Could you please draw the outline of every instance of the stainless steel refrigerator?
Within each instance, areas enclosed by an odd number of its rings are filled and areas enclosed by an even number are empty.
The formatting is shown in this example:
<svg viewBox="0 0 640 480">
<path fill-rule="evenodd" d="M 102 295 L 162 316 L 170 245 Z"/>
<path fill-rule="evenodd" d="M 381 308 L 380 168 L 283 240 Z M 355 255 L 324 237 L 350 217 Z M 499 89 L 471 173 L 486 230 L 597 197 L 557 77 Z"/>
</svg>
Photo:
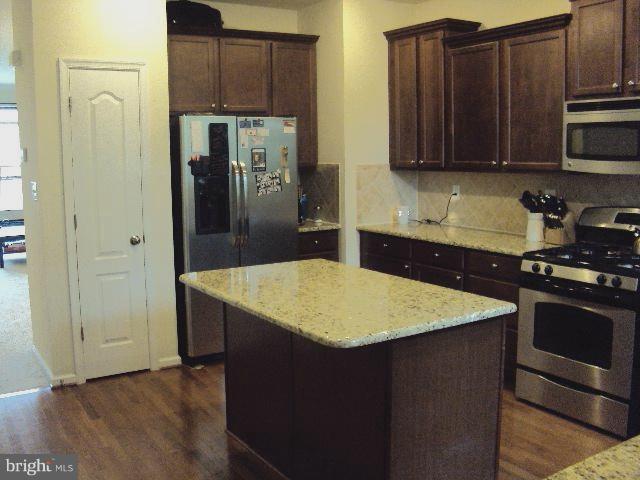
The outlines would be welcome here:
<svg viewBox="0 0 640 480">
<path fill-rule="evenodd" d="M 181 215 L 178 223 L 181 227 L 181 238 L 176 241 L 176 273 L 235 267 L 295 260 L 297 256 L 297 187 L 296 118 L 204 116 L 185 115 L 179 117 L 179 166 L 175 164 L 172 175 L 180 174 L 180 183 L 174 181 L 174 203 L 179 202 L 181 210 L 174 208 L 174 216 Z M 185 291 L 178 293 L 178 320 L 181 325 L 181 355 L 188 360 L 223 352 L 224 346 L 221 303 L 192 289 L 176 284 Z"/>
</svg>

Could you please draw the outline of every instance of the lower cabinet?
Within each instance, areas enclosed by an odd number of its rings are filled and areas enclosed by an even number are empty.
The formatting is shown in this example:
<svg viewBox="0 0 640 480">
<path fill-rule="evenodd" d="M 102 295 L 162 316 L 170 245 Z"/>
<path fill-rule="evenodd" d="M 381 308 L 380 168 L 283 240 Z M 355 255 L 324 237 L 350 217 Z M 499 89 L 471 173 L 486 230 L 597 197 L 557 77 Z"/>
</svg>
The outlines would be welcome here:
<svg viewBox="0 0 640 480">
<path fill-rule="evenodd" d="M 299 233 L 298 238 L 298 260 L 323 259 L 335 261 L 339 261 L 339 253 L 338 230 L 331 230 L 327 231 L 316 231 Z"/>
<path fill-rule="evenodd" d="M 368 269 L 472 293 L 518 304 L 519 280 L 521 258 L 402 238 L 365 232 L 361 232 L 361 266 Z M 506 386 L 513 387 L 515 380 L 518 324 L 517 313 L 508 316 L 506 322 L 504 382 Z"/>
</svg>

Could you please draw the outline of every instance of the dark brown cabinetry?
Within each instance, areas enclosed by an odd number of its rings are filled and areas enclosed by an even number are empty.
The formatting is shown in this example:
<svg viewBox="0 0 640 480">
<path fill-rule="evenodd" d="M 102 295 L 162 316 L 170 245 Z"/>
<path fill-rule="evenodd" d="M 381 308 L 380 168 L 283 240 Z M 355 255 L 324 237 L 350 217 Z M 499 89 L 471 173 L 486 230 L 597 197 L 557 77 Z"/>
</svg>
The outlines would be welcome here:
<svg viewBox="0 0 640 480">
<path fill-rule="evenodd" d="M 446 47 L 446 107 L 447 123 L 446 168 L 458 170 L 515 171 L 560 170 L 562 147 L 562 123 L 564 92 L 566 41 L 566 28 L 571 15 L 560 15 L 444 39 Z"/>
<path fill-rule="evenodd" d="M 317 159 L 316 55 L 314 51 L 318 36 L 232 30 L 223 30 L 214 36 L 174 33 L 170 30 L 168 45 L 170 108 L 171 114 L 196 113 L 208 113 L 232 115 L 297 116 L 298 164 L 303 167 L 316 166 Z"/>
<path fill-rule="evenodd" d="M 197 112 L 207 112 L 214 111 L 219 103 L 218 54 L 218 41 L 210 37 L 182 35 L 171 35 L 168 42 L 169 80 L 169 94 L 172 111 Z"/>
<path fill-rule="evenodd" d="M 272 47 L 272 84 L 273 98 L 272 113 L 276 116 L 296 115 L 298 124 L 298 166 L 312 166 L 317 164 L 317 155 L 316 68 L 316 53 L 315 46 L 310 44 L 286 42 L 273 42 Z"/>
<path fill-rule="evenodd" d="M 576 99 L 587 97 L 632 96 L 638 94 L 638 84 L 640 80 L 639 62 L 640 34 L 640 0 L 572 0 L 572 10 L 573 18 L 570 28 L 568 51 L 567 98 Z"/>
<path fill-rule="evenodd" d="M 499 110 L 498 95 L 499 49 L 497 42 L 447 49 L 447 144 L 448 148 L 447 163 L 448 168 L 471 170 L 495 168 L 498 164 L 499 154 L 498 132 Z"/>
<path fill-rule="evenodd" d="M 450 288 L 469 292 L 518 304 L 519 280 L 521 258 L 473 250 L 373 233 L 360 232 L 361 267 L 368 269 Z M 504 377 L 506 385 L 513 386 L 515 380 L 517 341 L 517 313 L 506 316 L 505 367 Z"/>
<path fill-rule="evenodd" d="M 502 41 L 502 62 L 500 84 L 501 101 L 501 119 L 500 124 L 501 148 L 500 159 L 502 168 L 508 170 L 554 170 L 560 168 L 562 155 L 562 135 L 565 59 L 565 30 L 555 30 L 547 32 L 527 35 Z"/>
<path fill-rule="evenodd" d="M 561 161 L 566 42 L 566 29 L 572 15 L 560 15 L 481 31 L 476 23 L 442 20 L 384 33 L 389 41 L 390 154 L 390 163 L 393 168 L 448 169 L 453 170 L 517 171 L 560 170 Z M 636 27 L 640 36 L 640 21 Z"/>
<path fill-rule="evenodd" d="M 442 41 L 446 36 L 478 30 L 479 23 L 448 19 L 385 32 L 389 45 L 390 152 L 390 163 L 394 168 L 440 169 L 443 165 L 444 112 L 444 48 Z"/>
<path fill-rule="evenodd" d="M 227 113 L 239 112 L 262 113 L 266 114 L 270 111 L 269 98 L 270 85 L 269 50 L 267 42 L 262 40 L 241 39 L 235 38 L 222 38 L 220 42 L 220 76 L 222 112 Z"/>
<path fill-rule="evenodd" d="M 317 259 L 325 259 L 335 261 L 339 260 L 338 230 L 331 230 L 329 231 L 318 231 L 299 233 L 298 238 L 298 256 L 299 260 Z"/>
</svg>

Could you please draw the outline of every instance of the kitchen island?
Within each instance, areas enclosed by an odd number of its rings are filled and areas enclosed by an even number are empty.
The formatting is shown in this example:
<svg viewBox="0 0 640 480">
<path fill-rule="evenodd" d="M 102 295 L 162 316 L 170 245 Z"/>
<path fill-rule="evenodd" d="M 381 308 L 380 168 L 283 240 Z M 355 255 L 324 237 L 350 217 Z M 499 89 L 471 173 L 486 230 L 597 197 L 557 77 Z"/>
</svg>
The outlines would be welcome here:
<svg viewBox="0 0 640 480">
<path fill-rule="evenodd" d="M 323 260 L 312 260 L 184 274 L 179 278 L 186 284 L 225 303 L 225 366 L 227 430 L 286 479 L 429 479 L 460 478 L 491 479 L 496 478 L 504 327 L 504 316 L 517 310 L 513 304 Z"/>
</svg>

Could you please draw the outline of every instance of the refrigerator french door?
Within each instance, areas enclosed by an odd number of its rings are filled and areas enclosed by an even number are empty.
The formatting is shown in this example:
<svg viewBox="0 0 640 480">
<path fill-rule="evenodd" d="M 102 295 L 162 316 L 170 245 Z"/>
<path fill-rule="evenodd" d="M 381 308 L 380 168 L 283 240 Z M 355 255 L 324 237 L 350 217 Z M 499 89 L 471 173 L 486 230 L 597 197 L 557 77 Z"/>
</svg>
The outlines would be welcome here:
<svg viewBox="0 0 640 480">
<path fill-rule="evenodd" d="M 175 252 L 183 258 L 183 272 L 209 270 L 296 260 L 297 254 L 297 154 L 295 118 L 200 116 L 187 115 L 179 117 L 180 143 L 180 195 L 182 222 L 182 252 Z M 222 320 L 223 310 L 222 303 L 183 285 L 184 296 L 179 295 L 178 321 L 183 323 L 181 347 L 181 355 L 188 360 L 224 352 L 224 344 Z"/>
</svg>

